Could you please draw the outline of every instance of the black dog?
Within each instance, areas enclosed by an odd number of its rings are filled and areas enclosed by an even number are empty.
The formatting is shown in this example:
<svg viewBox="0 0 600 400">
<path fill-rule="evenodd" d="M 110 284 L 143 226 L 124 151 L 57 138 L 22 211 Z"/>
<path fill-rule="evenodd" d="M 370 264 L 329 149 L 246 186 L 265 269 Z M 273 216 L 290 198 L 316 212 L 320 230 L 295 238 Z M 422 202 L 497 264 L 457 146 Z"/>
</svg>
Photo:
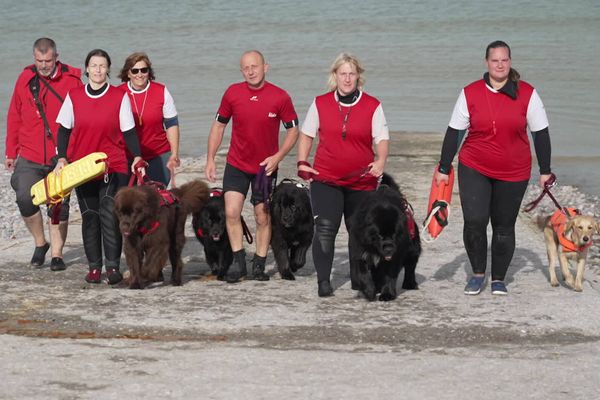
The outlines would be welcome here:
<svg viewBox="0 0 600 400">
<path fill-rule="evenodd" d="M 392 301 L 397 297 L 396 288 L 397 278 L 401 269 L 404 268 L 404 280 L 401 288 L 410 290 L 419 288 L 415 279 L 415 270 L 421 251 L 421 244 L 417 225 L 414 220 L 411 207 L 400 191 L 398 186 L 389 175 L 384 174 L 380 187 L 368 196 L 353 216 L 354 222 L 351 229 L 352 253 L 350 263 L 351 280 L 353 289 L 361 291 L 369 301 L 373 301 L 379 292 L 379 301 Z"/>
<path fill-rule="evenodd" d="M 202 244 L 204 248 L 205 257 L 213 275 L 216 275 L 218 280 L 224 280 L 228 270 L 233 261 L 233 255 L 230 244 L 226 227 L 224 199 L 220 191 L 214 189 L 210 195 L 208 201 L 201 211 L 193 214 L 192 225 L 197 238 Z"/>
<path fill-rule="evenodd" d="M 279 272 L 282 278 L 288 280 L 295 280 L 294 273 L 306 263 L 306 253 L 312 242 L 314 230 L 314 223 L 308 190 L 301 184 L 289 179 L 285 179 L 274 189 L 271 205 L 271 212 L 272 230 L 271 245 Z"/>
</svg>

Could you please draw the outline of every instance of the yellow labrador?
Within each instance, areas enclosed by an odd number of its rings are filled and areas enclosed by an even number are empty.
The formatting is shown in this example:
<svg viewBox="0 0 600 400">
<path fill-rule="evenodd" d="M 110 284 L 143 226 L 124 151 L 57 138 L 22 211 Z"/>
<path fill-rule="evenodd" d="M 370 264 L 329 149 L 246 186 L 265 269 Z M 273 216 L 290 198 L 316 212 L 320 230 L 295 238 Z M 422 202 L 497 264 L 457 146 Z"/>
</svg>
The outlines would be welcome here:
<svg viewBox="0 0 600 400">
<path fill-rule="evenodd" d="M 568 218 L 558 212 L 552 216 L 547 218 L 544 227 L 544 233 L 549 265 L 550 282 L 553 287 L 559 285 L 555 269 L 557 257 L 560 264 L 562 274 L 565 281 L 568 286 L 579 292 L 583 291 L 583 278 L 588 250 L 592 242 L 592 235 L 600 232 L 599 224 L 592 216 L 582 215 L 575 215 Z M 574 280 L 570 270 L 569 261 L 577 261 L 577 267 L 576 275 Z"/>
</svg>

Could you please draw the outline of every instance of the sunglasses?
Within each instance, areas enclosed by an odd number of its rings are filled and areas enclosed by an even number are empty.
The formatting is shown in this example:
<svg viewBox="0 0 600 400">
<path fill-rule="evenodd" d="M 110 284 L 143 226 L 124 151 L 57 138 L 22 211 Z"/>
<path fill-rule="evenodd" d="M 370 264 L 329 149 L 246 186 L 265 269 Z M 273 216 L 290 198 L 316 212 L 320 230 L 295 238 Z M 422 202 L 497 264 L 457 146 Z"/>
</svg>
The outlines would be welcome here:
<svg viewBox="0 0 600 400">
<path fill-rule="evenodd" d="M 143 74 L 145 74 L 149 72 L 149 68 L 148 67 L 144 67 L 142 68 L 131 68 L 130 70 L 133 75 L 136 75 L 141 72 Z"/>
</svg>

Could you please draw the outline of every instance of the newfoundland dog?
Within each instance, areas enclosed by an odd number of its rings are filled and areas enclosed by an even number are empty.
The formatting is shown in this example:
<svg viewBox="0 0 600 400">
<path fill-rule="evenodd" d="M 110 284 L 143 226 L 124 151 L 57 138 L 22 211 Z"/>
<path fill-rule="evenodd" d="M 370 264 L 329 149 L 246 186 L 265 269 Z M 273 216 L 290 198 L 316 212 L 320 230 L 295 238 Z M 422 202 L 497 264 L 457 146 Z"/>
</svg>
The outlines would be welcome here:
<svg viewBox="0 0 600 400">
<path fill-rule="evenodd" d="M 284 179 L 274 190 L 271 203 L 271 213 L 272 231 L 271 244 L 278 270 L 282 278 L 288 280 L 295 280 L 294 272 L 303 267 L 306 261 L 306 253 L 312 242 L 313 237 L 314 223 L 308 190 L 301 184 L 289 179 Z"/>
<path fill-rule="evenodd" d="M 176 189 L 166 190 L 159 190 L 155 187 L 150 185 L 121 188 L 115 198 L 115 213 L 119 222 L 119 228 L 123 236 L 125 257 L 130 271 L 129 288 L 134 289 L 144 288 L 148 283 L 159 281 L 162 277 L 162 270 L 169 258 L 172 269 L 171 281 L 173 285 L 181 286 L 183 264 L 181 256 L 185 241 L 185 235 L 184 230 L 187 214 L 200 211 L 209 198 L 209 190 L 207 184 L 199 180 L 194 180 Z"/>
<path fill-rule="evenodd" d="M 404 280 L 401 288 L 410 290 L 419 288 L 415 279 L 415 270 L 421 251 L 421 245 L 418 228 L 412 213 L 412 208 L 400 191 L 398 186 L 389 175 L 384 174 L 381 184 L 377 190 L 371 193 L 359 207 L 353 217 L 354 222 L 350 231 L 352 251 L 350 265 L 352 288 L 361 291 L 369 301 L 373 301 L 379 292 L 379 301 L 387 301 L 394 300 L 397 296 L 396 288 L 397 280 L 400 270 L 404 267 Z"/>
<path fill-rule="evenodd" d="M 233 261 L 233 255 L 226 227 L 224 200 L 221 192 L 217 190 L 213 190 L 210 195 L 208 201 L 201 211 L 193 214 L 192 224 L 196 237 L 204 247 L 205 257 L 213 275 L 216 275 L 218 280 L 224 280 L 228 270 Z"/>
</svg>

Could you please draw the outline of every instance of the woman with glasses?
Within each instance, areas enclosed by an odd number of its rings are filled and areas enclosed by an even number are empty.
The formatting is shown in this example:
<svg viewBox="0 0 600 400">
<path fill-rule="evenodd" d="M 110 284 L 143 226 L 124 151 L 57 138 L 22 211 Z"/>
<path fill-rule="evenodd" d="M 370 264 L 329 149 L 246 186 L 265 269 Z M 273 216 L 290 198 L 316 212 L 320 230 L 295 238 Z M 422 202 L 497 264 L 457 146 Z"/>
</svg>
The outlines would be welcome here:
<svg viewBox="0 0 600 400">
<path fill-rule="evenodd" d="M 58 132 L 58 161 L 54 171 L 57 175 L 70 162 L 76 161 L 93 152 L 103 152 L 107 154 L 108 169 L 106 174 L 77 187 L 76 192 L 82 217 L 82 234 L 85 253 L 88 261 L 89 271 L 85 279 L 89 283 L 100 283 L 103 263 L 103 252 L 108 283 L 115 284 L 123 280 L 119 270 L 122 246 L 122 238 L 114 212 L 114 197 L 119 188 L 127 185 L 128 173 L 127 151 L 135 156 L 134 163 L 141 161 L 139 145 L 129 99 L 125 92 L 108 83 L 111 60 L 107 52 L 101 49 L 96 49 L 89 52 L 85 60 L 85 74 L 88 78 L 88 83 L 84 86 L 70 90 L 59 112 L 56 122 L 60 124 Z"/>
<path fill-rule="evenodd" d="M 352 221 L 352 215 L 367 195 L 377 187 L 377 178 L 382 175 L 388 155 L 389 141 L 389 132 L 381 104 L 378 99 L 369 95 L 363 91 L 364 79 L 363 75 L 364 69 L 359 60 L 351 54 L 341 53 L 331 65 L 328 83 L 329 92 L 315 98 L 307 113 L 298 142 L 298 175 L 311 183 L 310 188 L 311 200 L 315 222 L 315 233 L 312 246 L 313 257 L 318 279 L 318 296 L 327 297 L 333 294 L 330 278 L 334 256 L 335 240 L 343 215 L 348 232 Z M 319 137 L 313 166 L 307 161 L 314 139 L 318 133 Z M 354 247 L 349 243 L 350 250 Z"/>
<path fill-rule="evenodd" d="M 148 164 L 146 171 L 148 177 L 152 180 L 168 185 L 175 170 L 180 165 L 179 154 L 179 131 L 177 111 L 172 96 L 164 85 L 156 82 L 152 65 L 146 53 L 136 52 L 127 57 L 119 76 L 123 83 L 120 87 L 127 91 L 130 99 L 141 148 L 142 157 Z"/>
</svg>

